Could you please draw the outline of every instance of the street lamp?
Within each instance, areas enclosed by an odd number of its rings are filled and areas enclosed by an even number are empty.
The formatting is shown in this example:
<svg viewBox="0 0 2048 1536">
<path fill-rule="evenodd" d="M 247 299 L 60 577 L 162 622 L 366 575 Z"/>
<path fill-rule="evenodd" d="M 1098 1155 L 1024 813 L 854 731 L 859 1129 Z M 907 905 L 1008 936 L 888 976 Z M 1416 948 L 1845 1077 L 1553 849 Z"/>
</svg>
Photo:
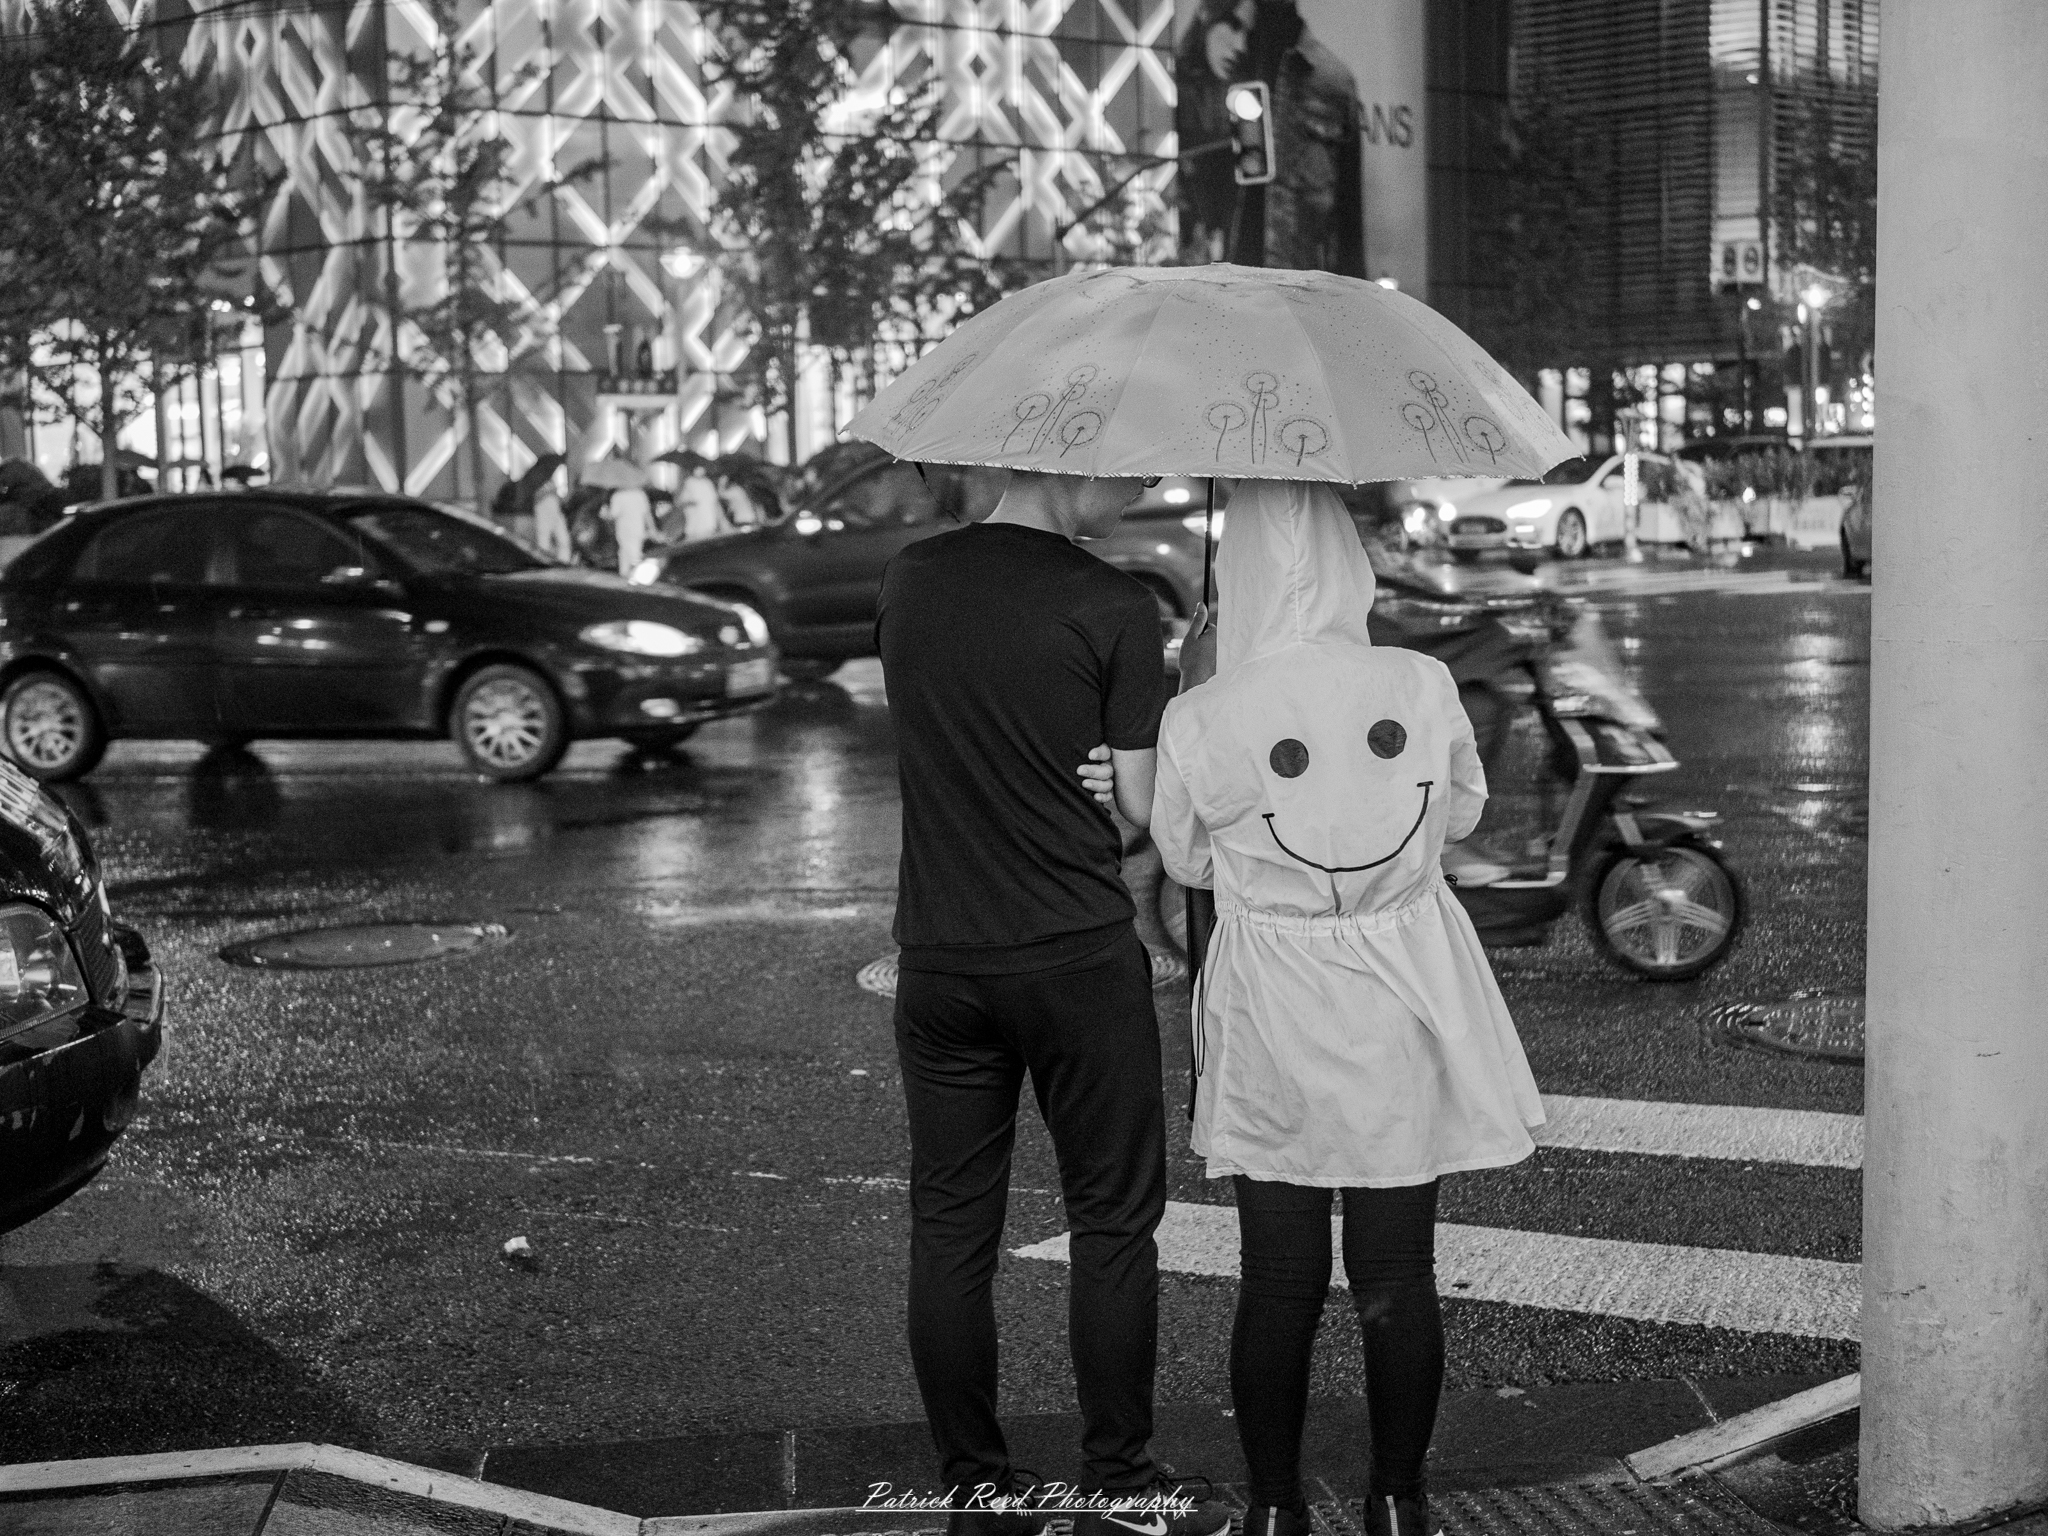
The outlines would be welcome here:
<svg viewBox="0 0 2048 1536">
<path fill-rule="evenodd" d="M 1820 416 L 1818 394 L 1820 374 L 1819 365 L 1820 313 L 1831 301 L 1834 295 L 1825 285 L 1815 282 L 1802 289 L 1799 296 L 1805 308 L 1808 331 L 1805 349 L 1806 373 L 1806 407 L 1805 438 L 1809 443 L 1820 435 Z"/>
</svg>

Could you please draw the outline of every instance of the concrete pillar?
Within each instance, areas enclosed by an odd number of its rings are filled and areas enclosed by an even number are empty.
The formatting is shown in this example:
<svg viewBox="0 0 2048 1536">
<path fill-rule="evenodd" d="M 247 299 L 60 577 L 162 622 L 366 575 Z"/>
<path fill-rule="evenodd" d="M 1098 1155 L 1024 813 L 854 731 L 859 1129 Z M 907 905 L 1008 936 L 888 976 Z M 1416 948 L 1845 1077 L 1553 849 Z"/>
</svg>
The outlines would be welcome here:
<svg viewBox="0 0 2048 1536">
<path fill-rule="evenodd" d="M 2048 1501 L 2048 933 L 2048 363 L 2048 291 L 2039 260 L 2048 242 L 2048 7 L 2039 0 L 1885 0 L 1882 39 L 1869 918 L 1861 1518 L 1875 1530 L 1951 1525 Z"/>
</svg>

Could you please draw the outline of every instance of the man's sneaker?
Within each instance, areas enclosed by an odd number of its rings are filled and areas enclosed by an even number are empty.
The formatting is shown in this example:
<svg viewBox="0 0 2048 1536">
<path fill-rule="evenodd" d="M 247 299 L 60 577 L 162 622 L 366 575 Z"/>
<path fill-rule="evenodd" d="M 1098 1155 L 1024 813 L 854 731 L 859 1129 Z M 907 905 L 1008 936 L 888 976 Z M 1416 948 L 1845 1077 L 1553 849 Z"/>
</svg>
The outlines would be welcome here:
<svg viewBox="0 0 2048 1536">
<path fill-rule="evenodd" d="M 1049 1518 L 1046 1514 L 1028 1511 L 956 1510 L 949 1513 L 948 1536 L 1040 1536 L 1046 1529 Z"/>
<path fill-rule="evenodd" d="M 1442 1536 L 1430 1521 L 1427 1495 L 1424 1491 L 1406 1499 L 1375 1493 L 1367 1498 L 1364 1505 L 1364 1523 L 1367 1536 Z"/>
<path fill-rule="evenodd" d="M 1185 1482 L 1203 1482 L 1206 1492 L 1213 1492 L 1202 1478 L 1180 1479 L 1161 1473 L 1144 1489 L 1105 1491 L 1100 1497 L 1105 1501 L 1126 1501 L 1129 1507 L 1076 1512 L 1073 1523 L 1073 1536 L 1224 1536 L 1232 1523 L 1232 1506 L 1214 1498 L 1196 1499 L 1182 1490 Z"/>
<path fill-rule="evenodd" d="M 1006 1486 L 1007 1497 L 1017 1502 L 1018 1508 L 955 1510 L 949 1513 L 948 1536 L 1043 1536 L 1051 1516 L 1035 1508 L 1037 1475 L 1027 1469 L 1013 1468 Z"/>
<path fill-rule="evenodd" d="M 1312 1528 L 1310 1520 L 1303 1514 L 1289 1508 L 1269 1506 L 1254 1506 L 1245 1513 L 1243 1520 L 1243 1536 L 1308 1536 Z"/>
</svg>

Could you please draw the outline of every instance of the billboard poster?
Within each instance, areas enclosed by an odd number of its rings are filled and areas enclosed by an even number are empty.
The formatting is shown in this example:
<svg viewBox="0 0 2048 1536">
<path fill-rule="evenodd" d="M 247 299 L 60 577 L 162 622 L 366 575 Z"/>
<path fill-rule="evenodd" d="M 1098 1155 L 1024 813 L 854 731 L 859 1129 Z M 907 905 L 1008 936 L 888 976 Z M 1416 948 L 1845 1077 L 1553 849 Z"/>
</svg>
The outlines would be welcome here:
<svg viewBox="0 0 2048 1536">
<path fill-rule="evenodd" d="M 1425 89 L 1425 0 L 1178 0 L 1175 38 L 1176 126 L 1183 153 L 1199 151 L 1180 168 L 1180 252 L 1182 261 L 1235 260 L 1246 264 L 1326 269 L 1351 275 L 1394 279 L 1405 289 L 1426 297 L 1427 261 L 1426 155 L 1423 140 Z M 1231 83 L 1262 79 L 1271 91 L 1275 153 L 1275 179 L 1265 187 L 1238 187 L 1228 150 L 1203 150 L 1230 138 L 1223 94 Z"/>
</svg>

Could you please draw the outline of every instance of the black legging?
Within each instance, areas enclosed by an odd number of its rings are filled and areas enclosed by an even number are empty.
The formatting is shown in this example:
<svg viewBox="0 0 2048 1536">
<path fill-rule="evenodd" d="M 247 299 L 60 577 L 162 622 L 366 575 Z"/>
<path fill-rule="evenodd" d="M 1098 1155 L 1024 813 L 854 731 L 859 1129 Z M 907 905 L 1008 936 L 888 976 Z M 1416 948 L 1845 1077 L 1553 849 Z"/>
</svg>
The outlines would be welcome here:
<svg viewBox="0 0 2048 1536">
<path fill-rule="evenodd" d="M 1300 1510 L 1304 1501 L 1299 1466 L 1313 1344 L 1331 1277 L 1331 1190 L 1237 1176 L 1234 1181 L 1241 1236 L 1240 1294 L 1232 1340 L 1231 1386 L 1236 1422 L 1250 1474 L 1253 1504 Z M 1421 1490 L 1424 1461 L 1434 1427 L 1443 1376 L 1443 1331 L 1432 1264 L 1438 1183 L 1411 1186 L 1344 1189 L 1343 1263 L 1363 1330 L 1371 1437 L 1372 1497 L 1410 1497 Z"/>
</svg>

